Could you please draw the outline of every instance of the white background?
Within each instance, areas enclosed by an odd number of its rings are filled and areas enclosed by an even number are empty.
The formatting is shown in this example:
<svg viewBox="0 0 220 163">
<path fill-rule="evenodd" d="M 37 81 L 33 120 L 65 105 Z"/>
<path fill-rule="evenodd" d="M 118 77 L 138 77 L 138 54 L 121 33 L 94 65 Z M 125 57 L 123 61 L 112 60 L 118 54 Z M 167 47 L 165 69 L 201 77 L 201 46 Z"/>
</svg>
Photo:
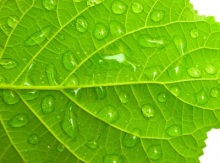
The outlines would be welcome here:
<svg viewBox="0 0 220 163">
<path fill-rule="evenodd" d="M 212 130 L 208 132 L 208 139 L 204 142 L 206 142 L 206 147 L 202 150 L 204 151 L 204 155 L 199 158 L 201 163 L 220 163 L 220 128 L 219 130 L 215 129 L 212 129 Z M 197 10 L 199 15 L 214 16 L 216 21 L 220 22 L 220 0 L 190 0 L 193 5 L 195 10 Z"/>
</svg>

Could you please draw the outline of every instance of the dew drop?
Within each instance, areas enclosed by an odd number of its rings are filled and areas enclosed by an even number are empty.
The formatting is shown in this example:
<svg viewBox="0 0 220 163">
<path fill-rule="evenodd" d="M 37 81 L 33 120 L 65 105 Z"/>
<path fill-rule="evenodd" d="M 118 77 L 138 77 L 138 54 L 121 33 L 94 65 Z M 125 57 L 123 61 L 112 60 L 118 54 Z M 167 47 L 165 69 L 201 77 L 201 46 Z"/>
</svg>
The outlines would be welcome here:
<svg viewBox="0 0 220 163">
<path fill-rule="evenodd" d="M 153 80 L 157 79 L 157 77 L 161 74 L 162 68 L 163 67 L 157 66 L 151 66 L 153 67 L 146 68 L 144 71 L 145 74 L 148 80 Z"/>
<path fill-rule="evenodd" d="M 218 88 L 212 88 L 210 93 L 211 97 L 217 98 L 218 96 L 219 98 L 220 93 L 220 89 Z"/>
<path fill-rule="evenodd" d="M 203 90 L 201 90 L 197 95 L 196 99 L 197 97 L 197 101 L 198 105 L 203 105 L 207 103 L 209 99 L 205 91 Z"/>
<path fill-rule="evenodd" d="M 98 115 L 107 122 L 113 123 L 114 122 L 119 118 L 119 115 L 116 109 L 114 109 L 116 108 L 110 105 L 109 105 L 105 107 L 99 111 Z"/>
<path fill-rule="evenodd" d="M 54 65 L 52 64 L 48 64 L 46 67 L 46 72 L 48 80 L 49 85 L 58 85 L 57 76 L 56 77 L 57 73 L 57 72 Z"/>
<path fill-rule="evenodd" d="M 56 8 L 57 4 L 57 0 L 42 0 L 43 5 L 45 9 L 50 10 L 52 10 Z"/>
<path fill-rule="evenodd" d="M 38 31 L 34 33 L 28 38 L 26 39 L 24 43 L 25 43 L 26 46 L 31 46 L 36 45 L 41 43 L 47 39 L 50 33 L 52 28 L 48 26 L 46 27 L 45 27 L 41 30 Z"/>
<path fill-rule="evenodd" d="M 125 61 L 126 59 L 125 54 L 121 53 L 117 54 L 108 56 L 104 56 L 103 59 L 108 60 L 114 60 L 120 63 L 126 62 Z"/>
<path fill-rule="evenodd" d="M 92 140 L 91 140 L 86 143 L 86 146 L 91 149 L 98 149 L 99 147 L 99 146 L 96 139 Z"/>
<path fill-rule="evenodd" d="M 76 21 L 75 26 L 78 32 L 84 33 L 85 32 L 88 30 L 88 22 L 86 18 L 82 16 L 81 16 L 77 18 Z"/>
<path fill-rule="evenodd" d="M 131 7 L 133 12 L 136 13 L 141 13 L 142 12 L 144 8 L 142 3 L 138 1 L 134 1 L 136 2 L 133 2 Z"/>
<path fill-rule="evenodd" d="M 77 63 L 73 53 L 70 51 L 66 51 L 63 55 L 62 59 L 63 65 L 67 71 L 71 71 L 76 67 Z"/>
<path fill-rule="evenodd" d="M 199 32 L 198 29 L 194 28 L 196 29 L 192 29 L 190 32 L 191 37 L 193 38 L 197 38 L 199 36 Z"/>
<path fill-rule="evenodd" d="M 162 156 L 162 149 L 160 145 L 152 145 L 152 146 L 148 148 L 147 153 L 148 158 L 152 160 L 157 160 L 161 158 Z"/>
<path fill-rule="evenodd" d="M 160 22 L 164 17 L 165 14 L 164 11 L 160 10 L 156 10 L 152 12 L 150 16 L 152 21 L 156 22 Z"/>
<path fill-rule="evenodd" d="M 71 103 L 69 103 L 66 109 L 65 114 L 60 124 L 62 129 L 66 134 L 67 135 L 71 138 L 74 139 L 77 137 L 79 131 L 77 123 L 77 118 L 74 112 L 73 113 L 74 107 Z"/>
<path fill-rule="evenodd" d="M 93 31 L 93 35 L 97 40 L 101 40 L 105 39 L 108 35 L 109 33 L 108 29 L 105 25 L 101 23 L 97 23 L 95 26 L 95 27 Z"/>
<path fill-rule="evenodd" d="M 148 35 L 144 34 L 145 35 L 140 35 L 138 38 L 138 43 L 139 43 L 141 47 L 146 48 L 164 48 L 168 43 L 169 45 L 169 42 L 167 38 L 162 36 L 163 37 L 152 37 Z"/>
<path fill-rule="evenodd" d="M 139 138 L 137 136 L 127 133 L 126 132 L 123 138 L 122 142 L 125 147 L 130 148 L 135 147 L 139 141 Z M 138 133 L 141 132 L 137 129 L 135 129 L 133 133 Z"/>
<path fill-rule="evenodd" d="M 91 6 L 95 6 L 95 5 L 99 4 L 105 0 L 87 0 L 87 5 L 91 7 Z"/>
<path fill-rule="evenodd" d="M 3 98 L 4 102 L 10 105 L 18 103 L 20 99 L 18 95 L 13 91 L 11 90 L 3 90 Z"/>
<path fill-rule="evenodd" d="M 184 55 L 185 50 L 187 46 L 186 39 L 184 37 L 180 36 L 175 36 L 174 39 L 174 43 L 176 46 L 176 47 L 181 55 Z"/>
<path fill-rule="evenodd" d="M 7 21 L 9 27 L 10 26 L 12 28 L 14 28 L 17 24 L 19 20 L 20 19 L 16 16 L 10 16 Z"/>
<path fill-rule="evenodd" d="M 41 103 L 41 106 L 43 114 L 47 114 L 53 112 L 55 108 L 55 97 L 51 96 L 52 95 L 48 95 L 44 97 Z"/>
<path fill-rule="evenodd" d="M 181 62 L 178 62 L 176 63 L 172 66 L 171 67 L 168 71 L 170 78 L 174 80 L 181 78 L 181 77 L 185 71 L 185 67 L 183 66 Z"/>
<path fill-rule="evenodd" d="M 188 75 L 191 77 L 195 78 L 199 78 L 203 75 L 202 74 L 201 70 L 197 67 L 191 67 L 187 69 Z"/>
<path fill-rule="evenodd" d="M 29 136 L 27 140 L 28 143 L 34 145 L 35 145 L 39 144 L 40 138 L 37 134 L 33 134 Z"/>
<path fill-rule="evenodd" d="M 154 107 L 152 105 L 146 104 L 141 107 L 143 116 L 149 118 L 150 118 L 154 117 L 155 111 Z"/>
<path fill-rule="evenodd" d="M 123 103 L 124 104 L 128 102 L 130 98 L 129 94 L 128 94 L 124 92 L 120 92 L 119 97 L 119 98 L 122 104 Z"/>
<path fill-rule="evenodd" d="M 205 72 L 211 75 L 215 75 L 217 72 L 216 68 L 214 67 L 216 66 L 214 66 L 210 64 L 205 67 Z"/>
<path fill-rule="evenodd" d="M 168 135 L 173 137 L 182 135 L 182 131 L 181 127 L 177 125 L 175 125 L 168 127 L 166 130 L 166 132 Z"/>
<path fill-rule="evenodd" d="M 180 95 L 181 91 L 180 87 L 177 85 L 175 85 L 171 87 L 170 90 L 173 95 L 178 96 Z"/>
<path fill-rule="evenodd" d="M 32 100 L 36 99 L 39 95 L 39 91 L 37 90 L 23 90 L 19 91 L 19 92 L 25 100 Z"/>
<path fill-rule="evenodd" d="M 110 28 L 111 34 L 115 37 L 121 36 L 121 35 L 125 34 L 125 29 L 120 22 L 116 21 L 112 21 L 110 24 Z"/>
<path fill-rule="evenodd" d="M 65 146 L 63 144 L 59 144 L 57 145 L 57 149 L 59 152 L 63 152 L 65 150 Z"/>
<path fill-rule="evenodd" d="M 5 78 L 4 77 L 0 75 L 0 84 L 5 84 L 6 82 Z"/>
<path fill-rule="evenodd" d="M 17 62 L 11 59 L 7 59 L 5 58 L 3 59 L 4 58 L 0 59 L 0 66 L 1 66 L 6 69 L 11 69 L 17 66 L 19 64 Z"/>
<path fill-rule="evenodd" d="M 115 0 L 112 4 L 111 8 L 113 13 L 116 14 L 122 14 L 126 11 L 127 7 L 127 5 L 123 2 L 120 0 Z"/>
<path fill-rule="evenodd" d="M 73 75 L 63 84 L 66 86 L 78 86 L 79 85 L 79 81 L 77 77 Z"/>
<path fill-rule="evenodd" d="M 114 154 L 107 154 L 109 155 L 105 155 L 103 159 L 103 163 L 124 163 L 124 161 L 122 157 L 118 155 Z"/>
<path fill-rule="evenodd" d="M 107 93 L 105 88 L 101 87 L 96 87 L 96 89 L 95 87 L 98 99 L 104 99 L 105 98 Z"/>
<path fill-rule="evenodd" d="M 9 120 L 9 126 L 12 127 L 16 128 L 24 126 L 28 123 L 29 119 L 27 115 L 25 114 L 19 114 L 13 117 L 13 118 Z"/>
<path fill-rule="evenodd" d="M 167 101 L 168 97 L 167 93 L 163 92 L 161 94 L 160 92 L 157 98 L 159 102 L 163 103 Z"/>
</svg>

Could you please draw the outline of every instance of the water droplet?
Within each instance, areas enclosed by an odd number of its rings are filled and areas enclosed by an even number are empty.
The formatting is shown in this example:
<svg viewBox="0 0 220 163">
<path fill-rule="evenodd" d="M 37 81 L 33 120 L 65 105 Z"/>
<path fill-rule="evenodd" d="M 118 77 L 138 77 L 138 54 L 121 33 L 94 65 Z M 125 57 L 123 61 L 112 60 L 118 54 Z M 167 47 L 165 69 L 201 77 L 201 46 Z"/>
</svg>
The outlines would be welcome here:
<svg viewBox="0 0 220 163">
<path fill-rule="evenodd" d="M 112 4 L 111 9 L 112 7 L 112 12 L 115 14 L 122 14 L 126 11 L 127 7 L 127 5 L 123 2 L 120 0 L 115 0 Z"/>
<path fill-rule="evenodd" d="M 96 139 L 92 140 L 91 140 L 86 143 L 86 146 L 91 149 L 98 149 L 99 147 L 99 146 Z"/>
<path fill-rule="evenodd" d="M 7 21 L 9 27 L 10 26 L 12 28 L 14 28 L 17 24 L 19 20 L 20 19 L 16 16 L 10 16 Z"/>
<path fill-rule="evenodd" d="M 96 89 L 95 87 L 98 99 L 104 99 L 105 98 L 107 93 L 105 88 L 101 87 L 96 87 Z"/>
<path fill-rule="evenodd" d="M 198 105 L 203 105 L 207 103 L 209 99 L 208 98 L 207 94 L 206 94 L 205 90 L 201 90 L 197 95 L 197 101 Z"/>
<path fill-rule="evenodd" d="M 174 66 L 173 64 L 169 70 L 168 68 L 168 71 L 170 78 L 175 80 L 181 78 L 181 77 L 185 71 L 185 67 L 184 67 L 182 62 L 178 62 L 174 64 Z"/>
<path fill-rule="evenodd" d="M 130 148 L 135 147 L 138 142 L 139 142 L 139 138 L 137 136 L 127 133 L 126 132 L 123 138 L 122 142 L 125 147 Z M 140 130 L 136 129 L 132 132 L 135 133 L 139 133 L 139 131 Z"/>
<path fill-rule="evenodd" d="M 70 138 L 75 139 L 78 134 L 79 131 L 77 123 L 77 118 L 74 112 L 73 113 L 74 107 L 70 102 L 67 106 L 64 117 L 63 118 L 60 124 L 62 129 L 63 129 L 63 130 Z"/>
<path fill-rule="evenodd" d="M 171 87 L 170 90 L 173 95 L 178 96 L 180 95 L 181 91 L 180 87 L 177 85 L 175 85 Z"/>
<path fill-rule="evenodd" d="M 48 64 L 46 67 L 46 72 L 48 80 L 49 85 L 58 85 L 57 77 L 56 76 L 57 72 L 54 65 L 52 64 Z"/>
<path fill-rule="evenodd" d="M 116 21 L 112 21 L 110 24 L 110 28 L 111 34 L 115 37 L 121 36 L 121 35 L 125 34 L 125 29 L 120 22 Z"/>
<path fill-rule="evenodd" d="M 175 36 L 174 38 L 174 42 L 178 50 L 181 55 L 184 55 L 185 50 L 187 46 L 186 39 L 184 37 L 180 36 Z"/>
<path fill-rule="evenodd" d="M 70 51 L 66 51 L 63 55 L 62 59 L 63 65 L 64 66 L 66 70 L 71 71 L 76 67 L 77 63 L 73 53 Z"/>
<path fill-rule="evenodd" d="M 47 114 L 53 112 L 55 108 L 55 97 L 51 96 L 52 95 L 48 95 L 44 97 L 41 103 L 42 112 L 45 114 Z"/>
<path fill-rule="evenodd" d="M 153 67 L 146 68 L 144 71 L 145 75 L 146 75 L 148 80 L 153 80 L 157 79 L 157 77 L 161 74 L 162 68 L 163 67 L 157 66 L 151 66 Z"/>
<path fill-rule="evenodd" d="M 157 98 L 159 102 L 163 103 L 167 101 L 168 97 L 167 93 L 163 92 L 159 94 Z"/>
<path fill-rule="evenodd" d="M 14 127 L 15 128 L 24 126 L 28 123 L 29 119 L 27 115 L 23 114 L 19 114 L 15 116 L 10 120 L 9 121 L 9 125 L 10 127 Z"/>
<path fill-rule="evenodd" d="M 187 69 L 188 75 L 191 77 L 195 78 L 199 78 L 203 75 L 202 74 L 201 70 L 197 67 L 189 67 L 191 68 Z"/>
<path fill-rule="evenodd" d="M 50 10 L 52 10 L 56 8 L 57 4 L 57 0 L 42 0 L 43 5 L 45 9 Z"/>
<path fill-rule="evenodd" d="M 146 104 L 141 107 L 142 111 L 142 113 L 145 117 L 150 118 L 152 118 L 154 116 L 155 112 L 155 110 L 153 106 L 148 104 Z"/>
<path fill-rule="evenodd" d="M 57 149 L 59 152 L 63 152 L 65 150 L 65 146 L 63 144 L 59 144 L 57 145 Z"/>
<path fill-rule="evenodd" d="M 215 97 L 213 98 L 219 97 L 220 93 L 220 89 L 218 88 L 212 88 L 210 93 L 211 97 Z"/>
<path fill-rule="evenodd" d="M 190 32 L 191 37 L 193 38 L 197 38 L 199 36 L 199 32 L 198 29 L 194 28 L 196 29 L 192 29 Z"/>
<path fill-rule="evenodd" d="M 79 81 L 77 77 L 73 75 L 63 84 L 66 86 L 78 86 L 79 85 Z"/>
<path fill-rule="evenodd" d="M 161 158 L 162 156 L 162 149 L 160 145 L 152 145 L 152 146 L 148 148 L 147 153 L 148 158 L 152 160 L 157 160 Z"/>
<path fill-rule="evenodd" d="M 87 0 L 87 5 L 90 6 L 95 6 L 95 5 L 99 4 L 105 0 Z"/>
<path fill-rule="evenodd" d="M 109 154 L 104 156 L 103 163 L 124 163 L 124 161 L 122 157 L 118 155 L 114 154 Z"/>
<path fill-rule="evenodd" d="M 96 39 L 101 40 L 105 39 L 108 35 L 109 32 L 107 27 L 103 24 L 101 23 L 97 23 L 95 26 L 95 27 L 93 31 L 93 35 Z"/>
<path fill-rule="evenodd" d="M 119 98 L 122 104 L 123 103 L 127 103 L 128 102 L 130 98 L 129 94 L 128 94 L 124 92 L 120 92 L 119 97 Z"/>
<path fill-rule="evenodd" d="M 182 135 L 182 131 L 181 127 L 177 125 L 175 125 L 168 127 L 166 130 L 166 132 L 168 135 L 173 137 Z"/>
<path fill-rule="evenodd" d="M 119 118 L 119 115 L 116 109 L 114 109 L 116 108 L 110 105 L 109 105 L 105 107 L 99 111 L 98 115 L 107 122 L 113 123 L 114 122 Z"/>
<path fill-rule="evenodd" d="M 152 12 L 150 16 L 152 21 L 156 22 L 160 22 L 164 17 L 165 14 L 164 11 L 160 10 L 156 10 Z"/>
<path fill-rule="evenodd" d="M 5 78 L 4 77 L 0 75 L 0 84 L 5 84 L 6 82 Z"/>
<path fill-rule="evenodd" d="M 11 105 L 11 104 L 15 104 L 19 102 L 20 98 L 19 97 L 14 91 L 10 90 L 3 90 L 3 98 L 4 102 Z"/>
<path fill-rule="evenodd" d="M 11 59 L 5 59 L 7 58 L 3 59 L 4 58 L 0 59 L 0 64 L 3 68 L 7 69 L 11 69 L 17 66 L 19 64 L 17 62 Z"/>
<path fill-rule="evenodd" d="M 38 31 L 34 33 L 28 38 L 25 40 L 25 45 L 27 46 L 31 46 L 39 44 L 46 40 L 48 37 L 52 28 L 47 26 L 48 27 L 45 27 L 41 30 Z"/>
<path fill-rule="evenodd" d="M 27 140 L 28 143 L 34 145 L 40 144 L 39 143 L 40 138 L 37 134 L 33 134 L 29 136 Z"/>
<path fill-rule="evenodd" d="M 110 55 L 112 56 L 107 56 L 103 57 L 103 59 L 108 60 L 114 60 L 120 63 L 126 62 L 125 61 L 126 59 L 124 54 L 122 53 L 118 53 L 120 54 Z"/>
<path fill-rule="evenodd" d="M 138 38 L 138 43 L 139 43 L 141 47 L 146 48 L 164 48 L 168 43 L 169 45 L 169 42 L 167 38 L 162 36 L 163 37 L 152 37 L 148 35 L 144 34 L 145 35 L 140 35 Z"/>
<path fill-rule="evenodd" d="M 211 75 L 215 75 L 217 72 L 216 68 L 214 67 L 216 66 L 214 66 L 210 64 L 205 67 L 205 72 Z"/>
<path fill-rule="evenodd" d="M 37 90 L 20 90 L 19 92 L 25 100 L 32 100 L 36 99 L 39 95 L 39 91 Z"/>
<path fill-rule="evenodd" d="M 136 2 L 133 2 L 131 7 L 133 12 L 136 13 L 141 13 L 142 12 L 144 8 L 142 3 L 138 1 L 134 1 Z"/>
<path fill-rule="evenodd" d="M 82 16 L 81 16 L 77 18 L 76 21 L 75 26 L 77 30 L 78 31 L 82 33 L 86 32 L 88 28 L 88 22 L 86 18 Z"/>
</svg>

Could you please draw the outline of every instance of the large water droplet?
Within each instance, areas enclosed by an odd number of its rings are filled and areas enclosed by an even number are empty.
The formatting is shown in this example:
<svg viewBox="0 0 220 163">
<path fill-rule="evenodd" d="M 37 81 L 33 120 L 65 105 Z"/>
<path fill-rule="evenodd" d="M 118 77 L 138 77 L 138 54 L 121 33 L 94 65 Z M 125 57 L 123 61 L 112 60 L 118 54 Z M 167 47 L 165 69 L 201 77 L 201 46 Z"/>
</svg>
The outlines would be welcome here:
<svg viewBox="0 0 220 163">
<path fill-rule="evenodd" d="M 126 11 L 127 7 L 127 5 L 123 2 L 120 0 L 115 0 L 112 4 L 111 9 L 112 7 L 112 12 L 115 14 L 122 14 Z"/>
<path fill-rule="evenodd" d="M 199 32 L 198 29 L 194 28 L 196 29 L 192 29 L 190 32 L 191 37 L 193 38 L 197 38 L 199 36 Z"/>
<path fill-rule="evenodd" d="M 88 28 L 88 22 L 86 18 L 82 16 L 81 16 L 77 18 L 76 21 L 75 26 L 77 30 L 78 31 L 82 33 L 86 32 Z"/>
<path fill-rule="evenodd" d="M 171 87 L 170 90 L 173 95 L 178 96 L 180 95 L 181 91 L 180 87 L 177 85 L 175 85 Z"/>
<path fill-rule="evenodd" d="M 216 98 L 220 96 L 220 88 L 212 88 L 210 93 L 211 97 L 212 97 Z"/>
<path fill-rule="evenodd" d="M 108 56 L 104 56 L 103 59 L 108 60 L 114 60 L 120 63 L 126 62 L 125 61 L 126 59 L 125 54 L 121 53 L 117 54 Z"/>
<path fill-rule="evenodd" d="M 12 28 L 14 28 L 17 24 L 19 20 L 20 19 L 16 16 L 10 16 L 7 21 L 9 27 L 10 26 Z"/>
<path fill-rule="evenodd" d="M 173 137 L 182 135 L 182 128 L 178 125 L 174 125 L 169 127 L 166 129 L 166 132 L 168 135 Z"/>
<path fill-rule="evenodd" d="M 157 98 L 159 102 L 163 103 L 167 101 L 168 97 L 167 93 L 163 92 L 159 93 L 159 94 Z"/>
<path fill-rule="evenodd" d="M 107 123 L 108 122 L 112 123 L 116 121 L 119 117 L 119 115 L 116 109 L 114 109 L 116 108 L 110 105 L 109 105 L 100 110 L 98 114 L 100 118 L 104 119 Z"/>
<path fill-rule="evenodd" d="M 31 35 L 30 37 L 25 40 L 25 45 L 27 46 L 31 46 L 39 44 L 46 40 L 48 37 L 52 28 L 47 26 Z"/>
<path fill-rule="evenodd" d="M 66 109 L 65 114 L 60 124 L 62 129 L 63 129 L 63 130 L 70 138 L 75 139 L 77 136 L 79 131 L 77 122 L 77 118 L 74 112 L 73 113 L 74 107 L 71 103 L 69 103 Z"/>
<path fill-rule="evenodd" d="M 145 117 L 150 118 L 154 116 L 155 112 L 155 110 L 153 106 L 148 104 L 146 104 L 141 107 L 142 111 L 142 113 Z"/>
<path fill-rule="evenodd" d="M 95 6 L 95 5 L 99 4 L 105 0 L 87 0 L 87 5 L 90 6 Z"/>
<path fill-rule="evenodd" d="M 148 80 L 153 80 L 157 79 L 157 77 L 161 74 L 162 68 L 163 67 L 157 66 L 151 66 L 153 67 L 146 68 L 144 71 L 145 75 L 146 75 Z"/>
<path fill-rule="evenodd" d="M 93 35 L 96 39 L 101 40 L 105 39 L 108 35 L 109 34 L 109 30 L 108 29 L 105 25 L 101 23 L 97 23 L 95 26 L 95 27 L 93 31 Z"/>
<path fill-rule="evenodd" d="M 203 105 L 207 103 L 209 99 L 206 92 L 204 91 L 206 90 L 201 90 L 197 95 L 196 99 L 197 97 L 197 102 L 199 105 Z"/>
<path fill-rule="evenodd" d="M 54 65 L 52 64 L 48 64 L 46 67 L 46 72 L 48 80 L 49 85 L 58 85 L 57 76 L 56 77 L 57 73 L 57 72 Z"/>
<path fill-rule="evenodd" d="M 184 55 L 185 50 L 187 46 L 186 39 L 184 37 L 180 36 L 175 36 L 174 38 L 174 42 L 178 50 L 181 55 Z"/>
<path fill-rule="evenodd" d="M 55 97 L 50 95 L 48 95 L 44 97 L 41 103 L 41 106 L 43 114 L 47 114 L 53 112 L 55 108 Z"/>
<path fill-rule="evenodd" d="M 96 87 L 96 89 L 95 87 L 98 99 L 104 99 L 105 98 L 107 93 L 105 88 L 101 87 Z"/>
<path fill-rule="evenodd" d="M 124 161 L 122 157 L 118 155 L 114 154 L 109 154 L 104 156 L 103 163 L 124 163 Z"/>
<path fill-rule="evenodd" d="M 37 134 L 33 134 L 29 136 L 27 140 L 28 143 L 34 145 L 35 145 L 39 144 L 40 138 Z"/>
<path fill-rule="evenodd" d="M 115 37 L 121 36 L 121 35 L 125 34 L 125 29 L 120 22 L 116 21 L 112 21 L 110 24 L 110 28 L 111 34 Z"/>
<path fill-rule="evenodd" d="M 96 139 L 88 141 L 86 144 L 87 147 L 91 149 L 98 149 L 99 147 L 97 140 L 97 137 Z"/>
<path fill-rule="evenodd" d="M 66 86 L 75 86 L 79 85 L 79 81 L 77 77 L 73 75 L 63 84 Z"/>
<path fill-rule="evenodd" d="M 57 149 L 59 152 L 63 152 L 65 150 L 65 146 L 63 144 L 59 144 L 57 145 Z"/>
<path fill-rule="evenodd" d="M 29 119 L 27 115 L 25 114 L 19 114 L 15 116 L 10 120 L 9 121 L 9 125 L 10 127 L 14 127 L 15 128 L 24 126 L 28 123 Z"/>
<path fill-rule="evenodd" d="M 199 78 L 202 76 L 202 72 L 201 71 L 198 67 L 194 66 L 196 67 L 191 67 L 187 69 L 188 75 L 191 77 L 195 78 Z"/>
<path fill-rule="evenodd" d="M 152 145 L 152 146 L 148 148 L 147 153 L 148 158 L 152 160 L 157 160 L 161 158 L 162 156 L 162 149 L 160 145 Z"/>
<path fill-rule="evenodd" d="M 11 105 L 11 104 L 15 104 L 19 102 L 20 98 L 19 97 L 14 91 L 10 90 L 3 90 L 3 98 L 4 102 Z"/>
<path fill-rule="evenodd" d="M 215 75 L 217 72 L 216 68 L 214 68 L 216 67 L 211 64 L 208 64 L 205 68 L 205 72 L 211 75 Z"/>
<path fill-rule="evenodd" d="M 57 4 L 57 0 L 42 0 L 43 5 L 45 9 L 50 10 L 52 10 L 56 8 Z"/>
<path fill-rule="evenodd" d="M 165 14 L 164 11 L 160 10 L 156 10 L 152 12 L 150 16 L 152 21 L 156 22 L 160 22 L 164 17 Z"/>
<path fill-rule="evenodd" d="M 130 98 L 129 94 L 128 94 L 125 92 L 120 92 L 119 97 L 119 98 L 122 104 L 123 103 L 127 103 L 128 102 Z"/>
<path fill-rule="evenodd" d="M 31 100 L 36 99 L 39 95 L 39 91 L 37 90 L 20 90 L 19 92 L 25 100 Z"/>
<path fill-rule="evenodd" d="M 66 70 L 71 71 L 76 67 L 77 63 L 73 53 L 70 51 L 66 51 L 63 55 L 62 59 L 63 65 L 64 66 Z"/>
<path fill-rule="evenodd" d="M 138 38 L 138 43 L 139 43 L 141 47 L 146 48 L 164 48 L 168 43 L 169 45 L 169 42 L 167 38 L 165 37 L 152 37 L 148 35 L 144 34 L 145 35 L 140 35 Z"/>
<path fill-rule="evenodd" d="M 139 138 L 136 136 L 131 134 L 125 133 L 124 137 L 123 138 L 122 142 L 125 147 L 130 148 L 135 147 L 138 142 L 139 142 Z M 138 135 L 139 131 L 138 128 L 137 130 L 136 128 L 133 132 L 133 133 L 137 133 Z"/>
<path fill-rule="evenodd" d="M 1 66 L 6 69 L 11 69 L 17 66 L 19 64 L 17 62 L 11 59 L 2 58 L 1 60 L 0 58 L 0 66 Z"/>
<path fill-rule="evenodd" d="M 133 12 L 136 13 L 141 13 L 142 12 L 144 8 L 142 3 L 138 1 L 134 1 L 136 2 L 133 2 L 131 7 Z"/>
</svg>

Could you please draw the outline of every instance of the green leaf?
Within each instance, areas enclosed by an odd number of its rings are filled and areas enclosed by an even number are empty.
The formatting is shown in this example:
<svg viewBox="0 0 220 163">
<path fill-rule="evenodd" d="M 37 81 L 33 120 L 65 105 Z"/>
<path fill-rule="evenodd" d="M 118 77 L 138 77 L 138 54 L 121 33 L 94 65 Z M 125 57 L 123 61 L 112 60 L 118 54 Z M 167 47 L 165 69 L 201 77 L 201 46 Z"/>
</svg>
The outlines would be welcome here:
<svg viewBox="0 0 220 163">
<path fill-rule="evenodd" d="M 220 128 L 220 115 L 219 108 L 220 88 L 219 84 L 220 54 L 219 46 L 220 26 L 212 17 L 198 16 L 188 0 L 145 0 L 141 1 L 111 0 L 67 0 L 63 1 L 53 0 L 21 0 L 13 1 L 1 0 L 0 5 L 0 116 L 1 121 L 0 126 L 0 162 L 93 162 L 113 163 L 172 162 L 199 162 L 198 157 L 203 154 L 202 150 L 205 146 L 206 132 L 213 128 Z"/>
</svg>

